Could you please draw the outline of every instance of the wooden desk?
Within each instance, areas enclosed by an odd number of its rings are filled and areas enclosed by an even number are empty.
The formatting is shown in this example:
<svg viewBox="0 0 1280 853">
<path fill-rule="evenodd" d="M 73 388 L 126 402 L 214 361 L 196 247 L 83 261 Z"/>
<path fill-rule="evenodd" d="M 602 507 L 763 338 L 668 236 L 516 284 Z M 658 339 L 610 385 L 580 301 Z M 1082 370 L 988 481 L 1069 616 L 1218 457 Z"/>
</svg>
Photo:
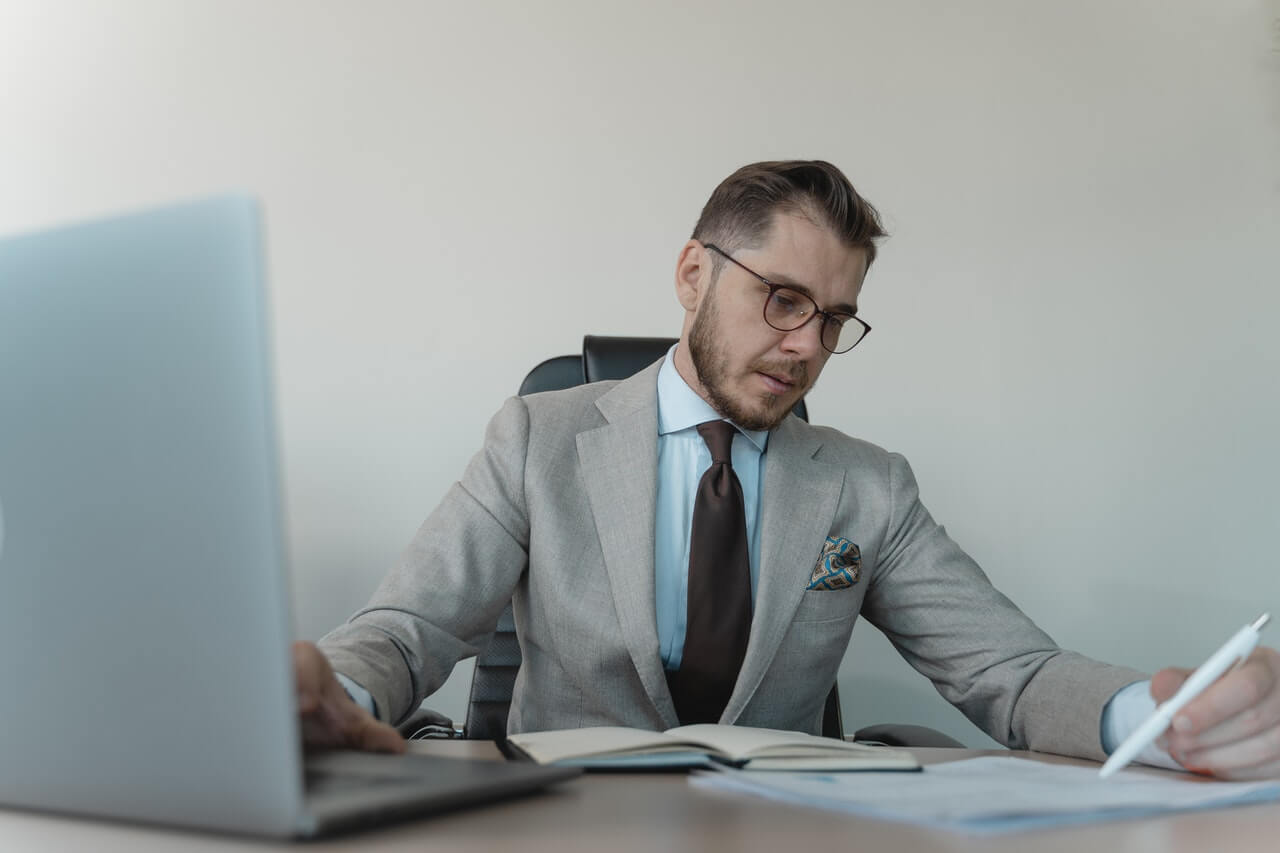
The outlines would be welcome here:
<svg viewBox="0 0 1280 853">
<path fill-rule="evenodd" d="M 868 851 L 965 851 L 1035 853 L 1043 851 L 1147 851 L 1151 853 L 1275 851 L 1280 832 L 1280 803 L 989 837 L 973 837 L 773 803 L 766 800 L 695 789 L 679 774 L 592 774 L 528 798 L 298 846 L 97 821 L 0 810 L 0 851 L 165 851 L 236 851 L 290 849 L 337 851 L 519 851 L 525 853 L 544 851 L 757 851 L 809 853 L 840 848 Z M 491 743 L 474 741 L 418 742 L 431 754 L 499 758 Z M 1003 751 L 913 749 L 925 764 Z M 1084 763 L 1052 756 L 1034 755 L 1040 761 Z"/>
</svg>

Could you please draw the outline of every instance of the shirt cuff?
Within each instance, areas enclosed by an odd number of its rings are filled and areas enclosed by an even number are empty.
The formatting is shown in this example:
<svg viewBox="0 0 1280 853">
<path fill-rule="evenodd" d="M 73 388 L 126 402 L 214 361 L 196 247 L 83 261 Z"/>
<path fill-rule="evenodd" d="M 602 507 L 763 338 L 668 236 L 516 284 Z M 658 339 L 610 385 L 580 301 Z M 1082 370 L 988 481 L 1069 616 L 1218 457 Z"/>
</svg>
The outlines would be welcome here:
<svg viewBox="0 0 1280 853">
<path fill-rule="evenodd" d="M 341 673 L 334 672 L 335 676 L 353 701 L 367 711 L 376 718 L 378 718 L 376 703 L 369 692 L 353 680 Z"/>
<path fill-rule="evenodd" d="M 1155 711 L 1156 704 L 1150 693 L 1150 680 L 1130 684 L 1115 693 L 1104 709 L 1101 722 L 1101 738 L 1104 751 L 1109 755 Z M 1136 756 L 1134 761 L 1151 766 L 1169 769 L 1184 770 L 1166 751 L 1158 747 L 1153 741 Z"/>
</svg>

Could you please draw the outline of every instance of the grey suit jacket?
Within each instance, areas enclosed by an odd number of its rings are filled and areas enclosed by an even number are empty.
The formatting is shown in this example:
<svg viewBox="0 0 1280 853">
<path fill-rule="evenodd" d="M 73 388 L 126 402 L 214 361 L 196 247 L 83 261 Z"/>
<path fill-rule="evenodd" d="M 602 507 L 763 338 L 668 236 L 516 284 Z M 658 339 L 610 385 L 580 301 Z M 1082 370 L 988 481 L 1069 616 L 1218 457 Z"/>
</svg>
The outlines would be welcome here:
<svg viewBox="0 0 1280 853">
<path fill-rule="evenodd" d="M 660 660 L 654 601 L 654 540 L 658 426 L 655 365 L 628 379 L 509 399 L 490 423 L 483 447 L 420 530 L 365 609 L 320 642 L 336 669 L 370 690 L 384 719 L 400 720 L 444 682 L 456 662 L 477 653 L 511 595 L 523 658 L 509 719 L 510 732 L 603 725 L 664 729 L 678 724 Z M 1062 650 L 997 590 L 924 509 L 907 461 L 868 443 L 790 416 L 770 435 L 763 476 L 759 576 L 748 651 L 722 722 L 819 733 L 823 705 L 860 613 L 883 631 L 908 662 L 981 728 L 1005 745 L 1100 758 L 1100 712 L 1115 690 L 1144 676 Z M 842 590 L 806 589 L 828 536 L 846 539 L 860 547 L 861 579 Z M 857 700 L 856 684 L 841 691 Z"/>
</svg>

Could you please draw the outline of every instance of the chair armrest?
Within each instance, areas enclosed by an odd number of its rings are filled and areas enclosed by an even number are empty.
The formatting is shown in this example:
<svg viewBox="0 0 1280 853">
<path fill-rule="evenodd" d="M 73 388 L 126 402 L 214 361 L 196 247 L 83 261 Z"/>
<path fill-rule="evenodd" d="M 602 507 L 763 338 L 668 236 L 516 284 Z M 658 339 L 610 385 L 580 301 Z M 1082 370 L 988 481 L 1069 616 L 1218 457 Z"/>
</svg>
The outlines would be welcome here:
<svg viewBox="0 0 1280 853">
<path fill-rule="evenodd" d="M 965 744 L 938 731 L 927 727 L 908 724 L 879 724 L 859 729 L 854 735 L 854 740 L 861 742 L 867 741 L 879 743 L 889 746 L 906 747 L 927 747 L 966 748 Z"/>
<path fill-rule="evenodd" d="M 462 737 L 462 730 L 455 728 L 451 719 L 436 711 L 421 706 L 396 727 L 402 736 L 407 739 L 450 738 L 458 738 Z"/>
</svg>

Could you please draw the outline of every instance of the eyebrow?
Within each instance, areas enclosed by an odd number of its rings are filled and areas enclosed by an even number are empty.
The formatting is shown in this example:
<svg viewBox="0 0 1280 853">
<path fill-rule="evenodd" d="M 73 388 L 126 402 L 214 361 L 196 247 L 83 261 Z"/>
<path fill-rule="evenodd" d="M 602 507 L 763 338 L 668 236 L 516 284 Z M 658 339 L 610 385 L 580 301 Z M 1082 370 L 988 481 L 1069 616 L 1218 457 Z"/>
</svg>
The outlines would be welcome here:
<svg viewBox="0 0 1280 853">
<path fill-rule="evenodd" d="M 767 276 L 761 276 L 771 283 L 781 285 L 800 292 L 812 299 L 816 305 L 818 301 L 810 288 L 805 285 L 793 281 L 787 276 L 775 276 L 771 274 Z M 857 308 L 846 303 L 841 303 L 821 310 L 831 313 L 844 313 L 856 316 Z"/>
</svg>

